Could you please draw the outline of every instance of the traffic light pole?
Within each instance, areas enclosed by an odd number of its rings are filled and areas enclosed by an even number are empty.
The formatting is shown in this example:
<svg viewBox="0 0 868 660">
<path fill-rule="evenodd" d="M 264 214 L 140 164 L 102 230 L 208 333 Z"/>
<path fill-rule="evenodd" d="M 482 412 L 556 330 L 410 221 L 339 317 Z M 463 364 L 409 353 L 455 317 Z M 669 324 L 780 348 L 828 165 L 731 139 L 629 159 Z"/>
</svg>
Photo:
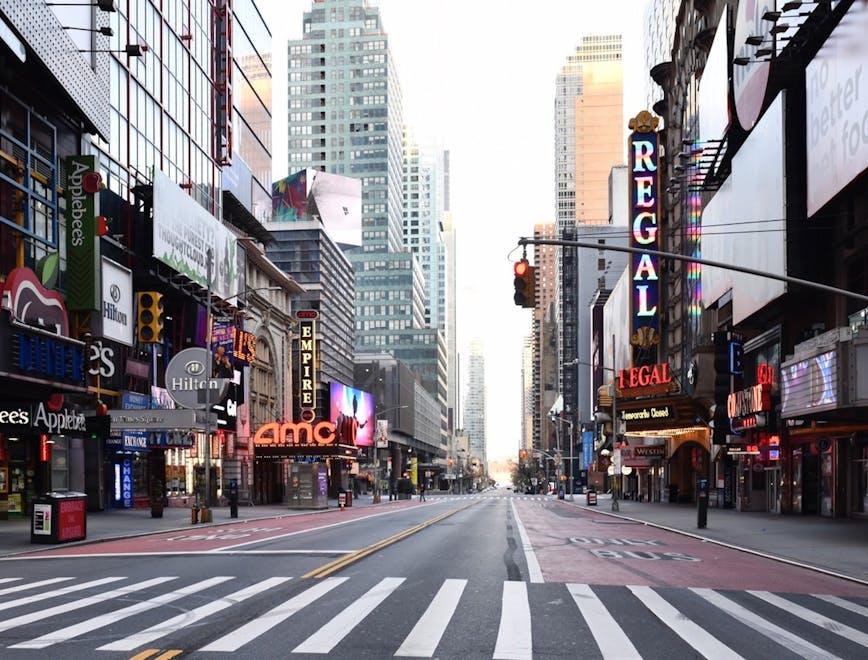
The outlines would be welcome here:
<svg viewBox="0 0 868 660">
<path fill-rule="evenodd" d="M 210 508 L 211 502 L 210 494 L 211 490 L 210 485 L 211 477 L 210 473 L 211 459 L 211 425 L 210 421 L 211 407 L 211 389 L 210 385 L 213 374 L 213 359 L 211 355 L 212 331 L 212 286 L 213 252 L 210 246 L 207 251 L 207 312 L 206 347 L 209 354 L 209 364 L 207 368 L 208 387 L 206 387 L 205 442 L 203 454 L 203 460 L 205 468 L 205 488 L 204 501 L 206 509 Z"/>
<path fill-rule="evenodd" d="M 743 273 L 767 279 L 780 281 L 858 300 L 864 303 L 868 303 L 868 295 L 804 279 L 757 270 L 752 268 L 695 257 L 675 253 L 607 244 L 598 244 L 598 242 L 520 237 L 517 244 L 521 247 L 529 245 L 544 245 L 567 246 L 590 249 L 596 251 L 612 251 L 633 254 L 646 254 L 660 258 L 714 267 L 726 270 Z"/>
</svg>

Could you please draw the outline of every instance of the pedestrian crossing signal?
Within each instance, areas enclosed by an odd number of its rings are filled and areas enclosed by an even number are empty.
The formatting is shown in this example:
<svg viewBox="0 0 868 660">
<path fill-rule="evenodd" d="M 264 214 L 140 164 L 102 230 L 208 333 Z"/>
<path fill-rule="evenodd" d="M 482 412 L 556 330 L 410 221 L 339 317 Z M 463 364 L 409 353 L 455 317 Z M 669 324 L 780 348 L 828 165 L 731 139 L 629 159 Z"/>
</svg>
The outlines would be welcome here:
<svg viewBox="0 0 868 660">
<path fill-rule="evenodd" d="M 536 304 L 535 267 L 530 265 L 526 258 L 514 263 L 514 303 L 518 306 L 525 308 L 535 308 Z"/>
</svg>

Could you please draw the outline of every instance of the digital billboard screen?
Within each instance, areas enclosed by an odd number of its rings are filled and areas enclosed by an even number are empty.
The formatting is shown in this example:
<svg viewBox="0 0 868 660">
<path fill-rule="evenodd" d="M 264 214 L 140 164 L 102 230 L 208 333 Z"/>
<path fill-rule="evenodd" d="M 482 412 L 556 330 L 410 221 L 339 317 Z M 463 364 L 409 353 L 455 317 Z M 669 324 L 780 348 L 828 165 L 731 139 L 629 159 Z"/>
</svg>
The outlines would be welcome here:
<svg viewBox="0 0 868 660">
<path fill-rule="evenodd" d="M 373 445 L 374 427 L 374 402 L 371 394 L 337 382 L 330 382 L 330 421 L 335 425 L 338 444 L 368 447 Z"/>
</svg>

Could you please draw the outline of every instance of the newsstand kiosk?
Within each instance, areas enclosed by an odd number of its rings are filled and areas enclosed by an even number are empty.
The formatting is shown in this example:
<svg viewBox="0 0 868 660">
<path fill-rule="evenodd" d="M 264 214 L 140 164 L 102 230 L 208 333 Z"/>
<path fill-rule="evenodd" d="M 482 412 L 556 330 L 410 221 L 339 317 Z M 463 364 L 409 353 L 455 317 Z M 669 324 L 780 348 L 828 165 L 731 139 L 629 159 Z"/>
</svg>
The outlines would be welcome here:
<svg viewBox="0 0 868 660">
<path fill-rule="evenodd" d="M 31 527 L 31 543 L 59 543 L 82 540 L 86 539 L 86 494 L 72 491 L 54 491 L 37 496 L 33 501 Z"/>
</svg>

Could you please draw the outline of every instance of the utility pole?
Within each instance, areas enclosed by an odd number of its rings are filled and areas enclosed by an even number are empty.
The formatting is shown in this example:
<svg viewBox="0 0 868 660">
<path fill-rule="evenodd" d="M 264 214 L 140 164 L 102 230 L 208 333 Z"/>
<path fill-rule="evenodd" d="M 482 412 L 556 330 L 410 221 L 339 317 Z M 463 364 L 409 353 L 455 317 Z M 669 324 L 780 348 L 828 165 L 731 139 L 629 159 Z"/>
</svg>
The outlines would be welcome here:
<svg viewBox="0 0 868 660">
<path fill-rule="evenodd" d="M 211 477 L 210 473 L 211 459 L 211 425 L 210 421 L 211 409 L 211 380 L 213 376 L 213 357 L 211 357 L 212 329 L 213 320 L 212 315 L 212 285 L 213 251 L 210 246 L 207 250 L 207 309 L 206 348 L 209 355 L 209 364 L 207 372 L 208 383 L 206 389 L 206 400 L 205 445 L 203 455 L 203 460 L 205 467 L 205 491 L 204 500 L 206 509 L 210 508 L 211 502 L 210 494 L 211 490 L 210 485 Z"/>
</svg>

